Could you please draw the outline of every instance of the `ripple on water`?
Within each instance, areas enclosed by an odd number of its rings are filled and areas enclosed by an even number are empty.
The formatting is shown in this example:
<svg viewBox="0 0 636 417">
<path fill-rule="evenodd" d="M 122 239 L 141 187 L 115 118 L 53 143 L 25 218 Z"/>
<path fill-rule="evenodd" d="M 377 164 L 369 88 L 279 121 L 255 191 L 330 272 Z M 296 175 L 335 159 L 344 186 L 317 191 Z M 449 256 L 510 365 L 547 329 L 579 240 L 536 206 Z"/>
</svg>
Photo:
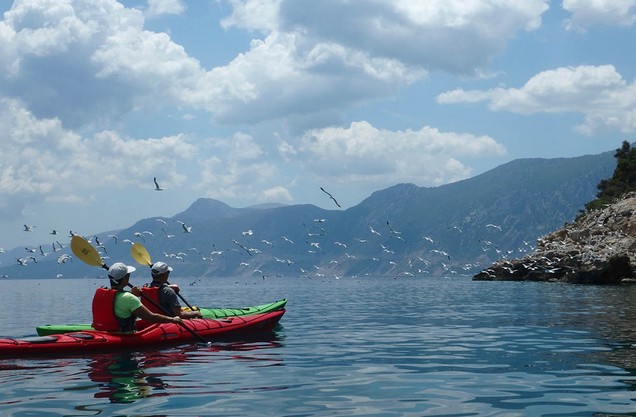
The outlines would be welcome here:
<svg viewBox="0 0 636 417">
<path fill-rule="evenodd" d="M 270 337 L 236 343 L 217 343 L 210 347 L 182 346 L 160 350 L 44 360 L 0 360 L 0 415 L 17 416 L 151 415 L 280 416 L 535 416 L 590 416 L 596 413 L 634 415 L 636 378 L 629 361 L 636 357 L 633 302 L 636 298 L 631 289 L 591 288 L 511 283 L 478 283 L 468 280 L 432 279 L 346 279 L 322 281 L 286 278 L 246 284 L 238 279 L 203 282 L 189 298 L 213 299 L 217 305 L 246 305 L 287 297 L 290 301 L 279 332 Z M 49 320 L 36 305 L 31 323 L 6 322 L 6 331 L 15 336 Z M 52 296 L 78 288 L 88 294 L 97 284 L 89 280 L 68 281 L 49 289 Z M 3 305 L 10 312 L 18 308 L 11 296 Z"/>
</svg>

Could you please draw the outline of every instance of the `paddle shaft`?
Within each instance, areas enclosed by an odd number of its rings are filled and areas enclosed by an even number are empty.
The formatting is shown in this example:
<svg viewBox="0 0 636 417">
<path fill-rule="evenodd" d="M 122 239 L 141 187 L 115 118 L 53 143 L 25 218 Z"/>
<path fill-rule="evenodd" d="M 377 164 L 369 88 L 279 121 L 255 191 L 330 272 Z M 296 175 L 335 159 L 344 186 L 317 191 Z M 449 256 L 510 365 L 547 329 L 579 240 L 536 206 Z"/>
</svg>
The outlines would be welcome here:
<svg viewBox="0 0 636 417">
<path fill-rule="evenodd" d="M 190 310 L 195 311 L 195 310 L 185 299 L 180 293 L 180 292 L 175 291 L 177 295 L 190 309 Z"/>
</svg>

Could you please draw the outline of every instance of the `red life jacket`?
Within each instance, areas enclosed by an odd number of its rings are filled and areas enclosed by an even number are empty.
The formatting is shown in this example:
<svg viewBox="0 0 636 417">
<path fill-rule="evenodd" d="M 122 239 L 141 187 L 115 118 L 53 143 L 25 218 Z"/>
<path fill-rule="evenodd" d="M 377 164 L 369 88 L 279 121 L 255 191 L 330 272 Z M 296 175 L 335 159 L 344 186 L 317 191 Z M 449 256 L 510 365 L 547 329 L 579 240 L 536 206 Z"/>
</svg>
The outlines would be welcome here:
<svg viewBox="0 0 636 417">
<path fill-rule="evenodd" d="M 142 294 L 141 301 L 144 306 L 149 310 L 154 313 L 165 315 L 166 313 L 160 308 L 159 297 L 159 287 L 145 287 L 147 286 L 141 288 Z"/>
<path fill-rule="evenodd" d="M 120 323 L 114 312 L 114 303 L 117 290 L 101 288 L 97 288 L 92 303 L 93 322 L 92 325 L 96 330 L 107 331 L 120 331 Z"/>
</svg>

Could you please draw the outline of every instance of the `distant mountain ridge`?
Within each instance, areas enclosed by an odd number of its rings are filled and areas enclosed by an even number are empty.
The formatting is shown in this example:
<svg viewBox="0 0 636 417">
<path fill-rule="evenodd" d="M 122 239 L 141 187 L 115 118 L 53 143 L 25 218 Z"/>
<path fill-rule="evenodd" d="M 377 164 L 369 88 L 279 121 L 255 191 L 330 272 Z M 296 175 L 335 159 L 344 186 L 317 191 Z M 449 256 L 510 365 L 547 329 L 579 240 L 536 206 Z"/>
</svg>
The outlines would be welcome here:
<svg viewBox="0 0 636 417">
<path fill-rule="evenodd" d="M 596 195 L 598 181 L 611 176 L 616 164 L 613 152 L 569 158 L 515 160 L 472 178 L 437 187 L 419 187 L 412 184 L 399 184 L 373 193 L 359 204 L 346 210 L 325 210 L 312 205 L 261 205 L 237 209 L 214 199 L 202 198 L 171 218 L 142 219 L 129 228 L 116 232 L 118 243 L 102 234 L 98 236 L 106 249 L 106 264 L 118 260 L 133 263 L 125 239 L 144 243 L 154 261 L 162 260 L 171 264 L 178 276 L 292 276 L 325 277 L 356 275 L 410 276 L 448 274 L 471 274 L 502 257 L 519 257 L 534 246 L 537 238 L 573 220 L 577 213 Z M 104 271 L 83 264 L 77 260 L 58 265 L 55 259 L 61 252 L 44 257 L 35 255 L 38 262 L 22 266 L 17 265 L 15 258 L 28 255 L 18 248 L 0 255 L 0 273 L 14 277 L 54 277 L 58 273 L 68 277 L 104 275 Z M 192 228 L 189 234 L 180 223 Z"/>
</svg>

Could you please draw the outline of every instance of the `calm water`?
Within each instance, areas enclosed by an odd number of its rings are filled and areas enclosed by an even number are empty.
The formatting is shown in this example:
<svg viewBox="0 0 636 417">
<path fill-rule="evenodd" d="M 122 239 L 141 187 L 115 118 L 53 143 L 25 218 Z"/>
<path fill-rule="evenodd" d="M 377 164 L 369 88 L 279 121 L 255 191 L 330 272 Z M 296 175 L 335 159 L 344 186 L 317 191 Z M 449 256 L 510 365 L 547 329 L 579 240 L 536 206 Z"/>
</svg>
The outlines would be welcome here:
<svg viewBox="0 0 636 417">
<path fill-rule="evenodd" d="M 211 306 L 243 306 L 289 298 L 288 309 L 276 334 L 256 340 L 207 346 L 187 345 L 161 350 L 53 359 L 0 359 L 0 416 L 8 416 L 518 416 L 636 416 L 636 287 L 587 287 L 552 284 L 472 282 L 469 278 L 346 278 L 338 279 L 272 278 L 262 279 L 208 279 L 188 287 L 188 280 L 177 280 L 190 303 Z M 93 290 L 104 282 L 96 280 L 0 280 L 1 299 L 0 336 L 33 336 L 36 324 L 87 322 Z"/>
</svg>

